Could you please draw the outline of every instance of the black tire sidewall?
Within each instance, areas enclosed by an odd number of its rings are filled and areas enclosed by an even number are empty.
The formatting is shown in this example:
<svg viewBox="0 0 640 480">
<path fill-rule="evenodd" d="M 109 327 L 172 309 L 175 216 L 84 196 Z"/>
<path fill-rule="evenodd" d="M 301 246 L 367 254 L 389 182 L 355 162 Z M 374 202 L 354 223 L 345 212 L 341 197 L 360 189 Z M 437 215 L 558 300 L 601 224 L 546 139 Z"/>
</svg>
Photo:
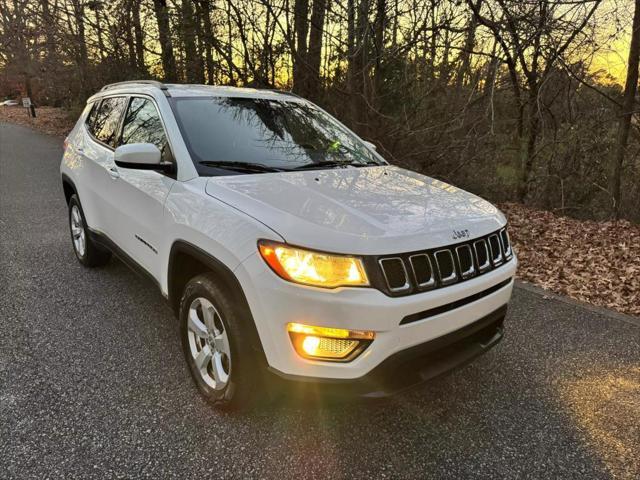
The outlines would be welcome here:
<svg viewBox="0 0 640 480">
<path fill-rule="evenodd" d="M 109 260 L 111 256 L 111 252 L 95 244 L 92 239 L 88 228 L 85 215 L 77 194 L 73 194 L 69 200 L 68 209 L 68 217 L 70 237 L 72 242 L 72 247 L 79 262 L 84 266 L 90 268 L 105 265 Z M 83 257 L 78 253 L 73 242 L 73 233 L 71 229 L 71 216 L 73 206 L 77 206 L 79 211 L 85 236 L 85 252 Z"/>
<path fill-rule="evenodd" d="M 88 246 L 89 240 L 88 231 L 86 227 L 86 222 L 83 210 L 78 198 L 75 194 L 70 197 L 68 208 L 68 217 L 70 237 L 72 242 L 72 246 L 77 259 L 84 265 L 87 266 L 88 264 L 87 259 L 89 250 Z M 75 246 L 73 236 L 73 232 L 71 228 L 72 222 L 72 212 L 74 205 L 78 208 L 82 223 L 82 228 L 84 232 L 85 238 L 85 250 L 84 255 L 80 255 Z"/>
<path fill-rule="evenodd" d="M 217 407 L 227 409 L 234 409 L 244 407 L 247 402 L 246 394 L 250 386 L 256 384 L 253 380 L 255 368 L 251 370 L 253 355 L 251 349 L 246 342 L 240 319 L 241 312 L 233 306 L 228 295 L 211 274 L 205 274 L 196 277 L 187 283 L 181 300 L 179 313 L 181 341 L 185 358 L 188 364 L 190 372 L 198 388 L 208 401 Z M 202 379 L 191 354 L 188 336 L 188 314 L 192 301 L 198 297 L 204 297 L 213 304 L 219 313 L 229 341 L 231 357 L 231 368 L 227 385 L 222 390 L 216 390 L 212 388 Z"/>
</svg>

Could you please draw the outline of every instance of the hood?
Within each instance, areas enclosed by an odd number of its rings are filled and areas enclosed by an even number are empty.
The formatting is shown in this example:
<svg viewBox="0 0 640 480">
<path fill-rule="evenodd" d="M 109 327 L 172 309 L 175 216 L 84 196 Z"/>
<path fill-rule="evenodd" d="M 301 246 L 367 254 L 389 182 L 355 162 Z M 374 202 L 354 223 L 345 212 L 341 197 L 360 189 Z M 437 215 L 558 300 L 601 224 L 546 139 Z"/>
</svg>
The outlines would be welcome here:
<svg viewBox="0 0 640 480">
<path fill-rule="evenodd" d="M 454 231 L 468 231 L 468 238 L 480 237 L 498 229 L 506 223 L 503 215 L 493 206 L 485 200 L 445 183 L 420 174 L 393 166 L 354 168 L 212 177 L 208 181 L 206 187 L 207 194 L 235 207 L 270 227 L 290 244 L 329 252 L 359 254 L 378 254 L 401 253 L 450 245 L 461 241 Z"/>
</svg>

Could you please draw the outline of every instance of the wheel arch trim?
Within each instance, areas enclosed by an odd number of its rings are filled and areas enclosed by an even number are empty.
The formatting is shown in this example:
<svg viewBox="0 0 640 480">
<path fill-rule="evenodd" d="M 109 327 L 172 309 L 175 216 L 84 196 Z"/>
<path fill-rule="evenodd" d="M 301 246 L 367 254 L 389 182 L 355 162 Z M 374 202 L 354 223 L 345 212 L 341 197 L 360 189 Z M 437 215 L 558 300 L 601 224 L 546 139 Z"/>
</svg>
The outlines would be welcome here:
<svg viewBox="0 0 640 480">
<path fill-rule="evenodd" d="M 67 196 L 66 186 L 67 187 L 68 185 L 77 196 L 78 194 L 78 190 L 76 186 L 74 181 L 70 178 L 70 176 L 64 173 L 61 173 L 61 179 L 66 201 L 68 202 L 71 196 Z"/>
<path fill-rule="evenodd" d="M 262 359 L 266 360 L 264 351 L 256 325 L 243 288 L 235 273 L 224 263 L 209 253 L 185 240 L 175 240 L 170 249 L 167 273 L 167 291 L 169 303 L 179 318 L 179 309 L 182 292 L 176 292 L 176 284 L 179 266 L 175 263 L 179 255 L 186 255 L 194 259 L 224 282 L 228 292 L 232 295 L 235 302 L 240 302 L 247 315 L 241 315 L 243 326 L 246 330 L 251 341 L 253 349 L 261 354 Z"/>
</svg>

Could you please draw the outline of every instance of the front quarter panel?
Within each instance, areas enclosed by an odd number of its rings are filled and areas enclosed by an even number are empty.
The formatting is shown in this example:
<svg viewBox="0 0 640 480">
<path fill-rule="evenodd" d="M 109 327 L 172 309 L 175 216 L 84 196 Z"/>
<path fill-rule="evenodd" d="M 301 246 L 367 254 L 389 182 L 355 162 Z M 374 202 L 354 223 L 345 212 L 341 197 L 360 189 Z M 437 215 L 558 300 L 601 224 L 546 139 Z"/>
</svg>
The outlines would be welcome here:
<svg viewBox="0 0 640 480">
<path fill-rule="evenodd" d="M 206 178 L 199 177 L 187 182 L 176 182 L 167 199 L 165 206 L 165 221 L 172 234 L 164 237 L 165 243 L 162 247 L 163 265 L 169 266 L 169 257 L 173 243 L 177 241 L 184 241 L 197 247 L 221 262 L 232 271 L 245 259 L 257 251 L 257 240 L 263 238 L 282 242 L 282 238 L 270 229 L 251 217 L 217 199 L 211 197 L 205 193 Z M 161 286 L 164 293 L 168 295 L 168 269 L 164 268 L 161 280 Z"/>
</svg>

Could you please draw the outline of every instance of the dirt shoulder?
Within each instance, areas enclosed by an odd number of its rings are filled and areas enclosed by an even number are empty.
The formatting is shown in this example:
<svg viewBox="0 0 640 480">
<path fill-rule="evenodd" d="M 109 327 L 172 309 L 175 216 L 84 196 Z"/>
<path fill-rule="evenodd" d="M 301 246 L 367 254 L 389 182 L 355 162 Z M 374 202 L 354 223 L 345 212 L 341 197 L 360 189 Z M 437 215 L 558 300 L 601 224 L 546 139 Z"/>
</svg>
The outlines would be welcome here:
<svg viewBox="0 0 640 480">
<path fill-rule="evenodd" d="M 499 205 L 509 220 L 511 237 L 519 260 L 518 276 L 545 289 L 582 301 L 632 315 L 640 315 L 640 226 L 626 221 L 595 222 L 572 219 L 549 212 L 511 203 Z"/>
<path fill-rule="evenodd" d="M 69 113 L 61 108 L 47 107 L 41 107 L 36 109 L 36 118 L 29 117 L 26 109 L 20 106 L 14 107 L 0 106 L 0 122 L 5 122 L 14 123 L 30 127 L 34 129 L 50 135 L 59 136 L 64 138 L 74 126 L 74 119 L 70 118 Z"/>
<path fill-rule="evenodd" d="M 556 215 L 551 212 L 535 209 L 517 204 L 507 203 L 499 205 L 509 219 L 511 237 L 519 260 L 518 277 L 548 290 L 571 298 L 631 315 L 640 315 L 640 226 L 626 221 L 608 222 L 582 221 Z M 58 108 L 44 107 L 38 108 L 36 119 L 30 119 L 22 107 L 0 107 L 0 120 L 25 125 L 48 134 L 63 137 L 70 131 L 74 123 L 66 111 Z"/>
</svg>

